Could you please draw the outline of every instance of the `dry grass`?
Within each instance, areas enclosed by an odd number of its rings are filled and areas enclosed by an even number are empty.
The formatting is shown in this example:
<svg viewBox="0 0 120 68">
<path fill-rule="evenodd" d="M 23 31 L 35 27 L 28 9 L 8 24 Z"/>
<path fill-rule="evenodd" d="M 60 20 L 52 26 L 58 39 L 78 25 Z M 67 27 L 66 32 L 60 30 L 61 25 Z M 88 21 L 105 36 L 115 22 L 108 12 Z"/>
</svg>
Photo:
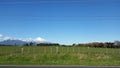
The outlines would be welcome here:
<svg viewBox="0 0 120 68">
<path fill-rule="evenodd" d="M 79 54 L 77 55 L 79 59 L 82 59 L 87 58 L 87 55 L 85 54 Z"/>
<path fill-rule="evenodd" d="M 90 58 L 91 60 L 95 60 L 106 59 L 110 59 L 110 56 L 109 55 L 101 54 L 93 54 L 95 55 L 91 54 L 93 55 L 83 54 L 79 53 L 81 54 L 77 54 L 78 58 L 81 59 L 85 59 Z"/>
<path fill-rule="evenodd" d="M 106 59 L 110 59 L 110 56 L 108 55 L 100 54 L 96 54 L 91 56 L 91 60 L 95 60 Z"/>
</svg>

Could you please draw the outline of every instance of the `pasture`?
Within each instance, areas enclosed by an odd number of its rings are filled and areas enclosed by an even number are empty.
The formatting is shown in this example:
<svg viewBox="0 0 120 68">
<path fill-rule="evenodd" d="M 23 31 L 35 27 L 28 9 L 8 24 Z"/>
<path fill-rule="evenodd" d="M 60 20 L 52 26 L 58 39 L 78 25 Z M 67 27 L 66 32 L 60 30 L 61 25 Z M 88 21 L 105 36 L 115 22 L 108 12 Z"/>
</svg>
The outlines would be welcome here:
<svg viewBox="0 0 120 68">
<path fill-rule="evenodd" d="M 120 49 L 118 48 L 100 48 L 86 47 L 72 46 L 70 47 L 66 46 L 68 47 L 58 46 L 0 46 L 0 65 L 72 65 L 89 66 L 120 66 Z"/>
</svg>

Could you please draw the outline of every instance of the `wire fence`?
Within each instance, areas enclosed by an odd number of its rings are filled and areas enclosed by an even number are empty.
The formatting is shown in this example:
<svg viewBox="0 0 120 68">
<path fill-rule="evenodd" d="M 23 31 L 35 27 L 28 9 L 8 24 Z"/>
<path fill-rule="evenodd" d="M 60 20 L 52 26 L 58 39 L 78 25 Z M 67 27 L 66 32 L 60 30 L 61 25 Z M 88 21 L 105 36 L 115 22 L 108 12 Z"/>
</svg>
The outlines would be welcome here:
<svg viewBox="0 0 120 68">
<path fill-rule="evenodd" d="M 100 48 L 86 47 L 62 47 L 56 46 L 58 47 L 52 46 L 20 46 L 22 47 L 18 46 L 0 46 L 0 56 L 5 55 L 14 54 L 18 55 L 16 54 L 34 54 L 32 55 L 36 54 L 40 54 L 38 55 L 43 54 L 77 54 L 81 53 L 86 54 L 111 54 L 120 55 L 120 48 Z"/>
</svg>

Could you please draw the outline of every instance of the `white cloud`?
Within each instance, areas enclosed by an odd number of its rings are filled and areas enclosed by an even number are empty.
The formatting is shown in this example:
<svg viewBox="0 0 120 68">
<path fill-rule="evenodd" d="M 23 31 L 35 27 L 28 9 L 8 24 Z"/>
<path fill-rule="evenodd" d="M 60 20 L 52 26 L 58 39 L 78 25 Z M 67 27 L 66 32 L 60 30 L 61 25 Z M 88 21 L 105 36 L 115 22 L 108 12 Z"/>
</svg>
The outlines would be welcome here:
<svg viewBox="0 0 120 68">
<path fill-rule="evenodd" d="M 1 33 L 0 36 L 0 40 L 10 40 L 8 39 L 13 40 L 20 40 L 28 42 L 33 42 L 31 41 L 38 42 L 42 42 L 46 41 L 46 40 L 40 37 L 34 38 L 35 39 L 31 38 L 16 38 L 5 36 L 4 37 Z"/>
<path fill-rule="evenodd" d="M 4 35 L 0 34 L 0 38 L 1 37 Z"/>
<path fill-rule="evenodd" d="M 3 40 L 12 39 L 12 38 L 5 36 L 4 37 L 1 33 L 0 35 L 0 40 Z"/>
<path fill-rule="evenodd" d="M 0 34 L 0 41 L 2 39 L 3 35 Z"/>
<path fill-rule="evenodd" d="M 41 42 L 42 41 L 46 41 L 46 40 L 40 37 L 38 37 L 34 39 L 34 41 Z"/>
</svg>

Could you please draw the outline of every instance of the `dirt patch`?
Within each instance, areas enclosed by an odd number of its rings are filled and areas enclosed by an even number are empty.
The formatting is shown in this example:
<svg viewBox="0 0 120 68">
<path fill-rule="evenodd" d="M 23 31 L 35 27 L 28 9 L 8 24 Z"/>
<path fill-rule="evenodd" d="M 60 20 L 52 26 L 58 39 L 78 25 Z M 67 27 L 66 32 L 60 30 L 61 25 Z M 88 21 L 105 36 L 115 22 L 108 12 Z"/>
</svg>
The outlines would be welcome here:
<svg viewBox="0 0 120 68">
<path fill-rule="evenodd" d="M 82 59 L 87 57 L 87 55 L 85 54 L 78 54 L 79 59 Z"/>
<path fill-rule="evenodd" d="M 91 59 L 93 60 L 97 59 L 95 60 L 104 59 L 109 59 L 111 57 L 107 55 L 98 54 L 94 54 L 96 55 L 93 55 Z"/>
<path fill-rule="evenodd" d="M 104 54 L 103 59 L 109 59 L 111 57 L 107 55 L 105 55 Z"/>
</svg>

